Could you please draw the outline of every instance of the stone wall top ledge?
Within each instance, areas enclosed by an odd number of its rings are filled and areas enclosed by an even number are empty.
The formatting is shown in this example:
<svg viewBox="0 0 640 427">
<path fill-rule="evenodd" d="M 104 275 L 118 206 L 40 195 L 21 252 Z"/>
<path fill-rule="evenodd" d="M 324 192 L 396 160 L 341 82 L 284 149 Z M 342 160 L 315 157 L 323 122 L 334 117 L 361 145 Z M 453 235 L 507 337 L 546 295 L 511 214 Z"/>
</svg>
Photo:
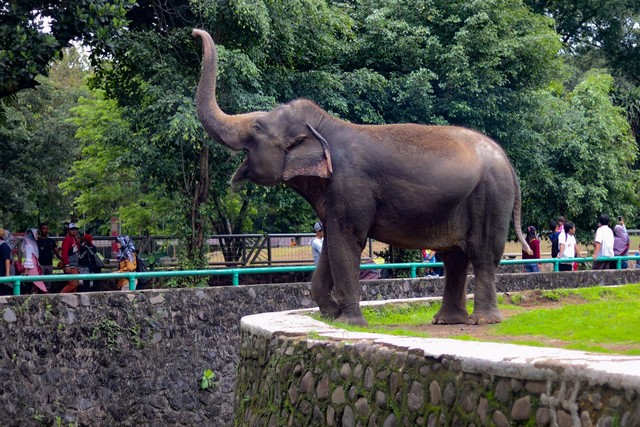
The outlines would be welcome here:
<svg viewBox="0 0 640 427">
<path fill-rule="evenodd" d="M 471 373 L 492 373 L 496 375 L 538 380 L 550 379 L 569 380 L 574 379 L 587 380 L 591 383 L 607 384 L 616 388 L 632 388 L 640 391 L 640 357 L 590 353 L 571 350 L 525 346 L 509 344 L 395 336 L 379 334 L 348 331 L 336 328 L 305 315 L 318 309 L 305 309 L 253 315 L 242 317 L 241 330 L 265 338 L 280 336 L 303 336 L 311 332 L 318 335 L 321 340 L 358 342 L 365 340 L 376 345 L 408 350 L 415 354 L 420 350 L 425 357 L 439 359 L 447 358 L 457 360 L 463 371 Z M 417 302 L 433 298 L 414 298 L 416 299 L 390 300 L 384 302 Z M 370 302 L 377 305 L 381 302 Z M 362 302 L 363 306 L 369 302 Z"/>
</svg>

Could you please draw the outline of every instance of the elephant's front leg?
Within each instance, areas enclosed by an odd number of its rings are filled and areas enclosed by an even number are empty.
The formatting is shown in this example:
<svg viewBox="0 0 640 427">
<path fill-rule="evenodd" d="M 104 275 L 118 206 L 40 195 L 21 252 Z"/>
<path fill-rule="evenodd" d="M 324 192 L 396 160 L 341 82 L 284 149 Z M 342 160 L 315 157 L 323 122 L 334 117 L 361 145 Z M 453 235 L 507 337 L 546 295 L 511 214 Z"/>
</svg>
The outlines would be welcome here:
<svg viewBox="0 0 640 427">
<path fill-rule="evenodd" d="M 360 307 L 360 300 L 361 292 L 359 278 L 360 255 L 364 245 L 358 242 L 357 238 L 347 233 L 343 234 L 329 232 L 329 240 L 324 242 L 328 244 L 327 253 L 334 284 L 333 294 L 340 308 L 341 314 L 336 320 L 347 323 L 364 326 L 368 326 L 368 323 L 362 314 Z"/>
<path fill-rule="evenodd" d="M 311 292 L 313 300 L 317 303 L 322 315 L 328 318 L 335 319 L 341 315 L 341 311 L 340 307 L 335 299 L 332 295 L 334 284 L 329 265 L 329 259 L 327 253 L 327 245 L 324 243 L 320 257 L 311 281 Z"/>
</svg>

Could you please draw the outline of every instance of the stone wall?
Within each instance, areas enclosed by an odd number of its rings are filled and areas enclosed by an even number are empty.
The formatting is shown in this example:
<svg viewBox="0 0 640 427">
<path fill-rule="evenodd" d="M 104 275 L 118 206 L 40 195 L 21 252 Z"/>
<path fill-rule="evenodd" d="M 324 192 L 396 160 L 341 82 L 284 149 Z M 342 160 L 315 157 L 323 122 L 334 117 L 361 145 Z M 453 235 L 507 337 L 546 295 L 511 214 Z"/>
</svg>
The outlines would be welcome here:
<svg viewBox="0 0 640 427">
<path fill-rule="evenodd" d="M 313 306 L 308 283 L 284 284 L 127 292 L 103 292 L 63 295 L 58 294 L 11 297 L 0 297 L 0 417 L 3 426 L 60 425 L 229 425 L 233 418 L 233 398 L 240 344 L 240 319 L 247 315 Z M 626 283 L 640 282 L 640 271 L 594 272 L 502 275 L 498 280 L 500 289 L 512 291 L 523 288 Z M 442 279 L 399 279 L 363 282 L 363 300 L 378 300 L 442 295 Z M 215 372 L 216 384 L 205 391 L 199 389 L 200 379 L 207 368 Z"/>
<path fill-rule="evenodd" d="M 235 424 L 245 426 L 365 426 L 369 427 L 420 426 L 555 426 L 559 427 L 592 426 L 637 427 L 640 419 L 640 357 L 586 354 L 582 352 L 500 344 L 400 337 L 348 332 L 336 329 L 301 314 L 286 312 L 250 316 L 243 319 L 240 361 L 236 391 Z"/>
</svg>

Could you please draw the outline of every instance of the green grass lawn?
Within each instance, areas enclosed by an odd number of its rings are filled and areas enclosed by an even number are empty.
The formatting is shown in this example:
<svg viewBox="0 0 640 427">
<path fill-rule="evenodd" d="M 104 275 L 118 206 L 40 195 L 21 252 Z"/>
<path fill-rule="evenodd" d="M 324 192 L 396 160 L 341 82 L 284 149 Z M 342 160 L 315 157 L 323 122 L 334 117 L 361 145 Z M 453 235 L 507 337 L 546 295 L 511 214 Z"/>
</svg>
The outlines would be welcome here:
<svg viewBox="0 0 640 427">
<path fill-rule="evenodd" d="M 564 289 L 549 291 L 533 291 L 499 297 L 499 307 L 506 317 L 503 323 L 483 326 L 466 326 L 464 334 L 449 337 L 464 340 L 481 340 L 539 346 L 555 346 L 586 351 L 632 355 L 640 355 L 640 284 L 615 287 L 597 287 L 578 289 Z M 365 328 L 335 323 L 337 327 L 349 330 L 411 336 L 432 337 L 432 331 L 442 326 L 429 324 L 440 306 L 439 302 L 428 303 L 416 303 L 363 307 L 363 314 L 371 326 Z M 468 309 L 472 311 L 472 301 Z"/>
</svg>

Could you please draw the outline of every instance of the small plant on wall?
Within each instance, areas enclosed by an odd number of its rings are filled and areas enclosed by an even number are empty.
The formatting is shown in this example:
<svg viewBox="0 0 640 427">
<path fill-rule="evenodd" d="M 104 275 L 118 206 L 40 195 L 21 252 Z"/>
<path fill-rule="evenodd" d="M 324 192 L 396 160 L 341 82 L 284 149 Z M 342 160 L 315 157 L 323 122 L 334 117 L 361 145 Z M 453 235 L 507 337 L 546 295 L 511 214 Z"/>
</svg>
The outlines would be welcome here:
<svg viewBox="0 0 640 427">
<path fill-rule="evenodd" d="M 216 375 L 215 374 L 211 369 L 206 369 L 203 373 L 200 384 L 200 389 L 203 390 L 209 390 L 217 385 Z"/>
</svg>

